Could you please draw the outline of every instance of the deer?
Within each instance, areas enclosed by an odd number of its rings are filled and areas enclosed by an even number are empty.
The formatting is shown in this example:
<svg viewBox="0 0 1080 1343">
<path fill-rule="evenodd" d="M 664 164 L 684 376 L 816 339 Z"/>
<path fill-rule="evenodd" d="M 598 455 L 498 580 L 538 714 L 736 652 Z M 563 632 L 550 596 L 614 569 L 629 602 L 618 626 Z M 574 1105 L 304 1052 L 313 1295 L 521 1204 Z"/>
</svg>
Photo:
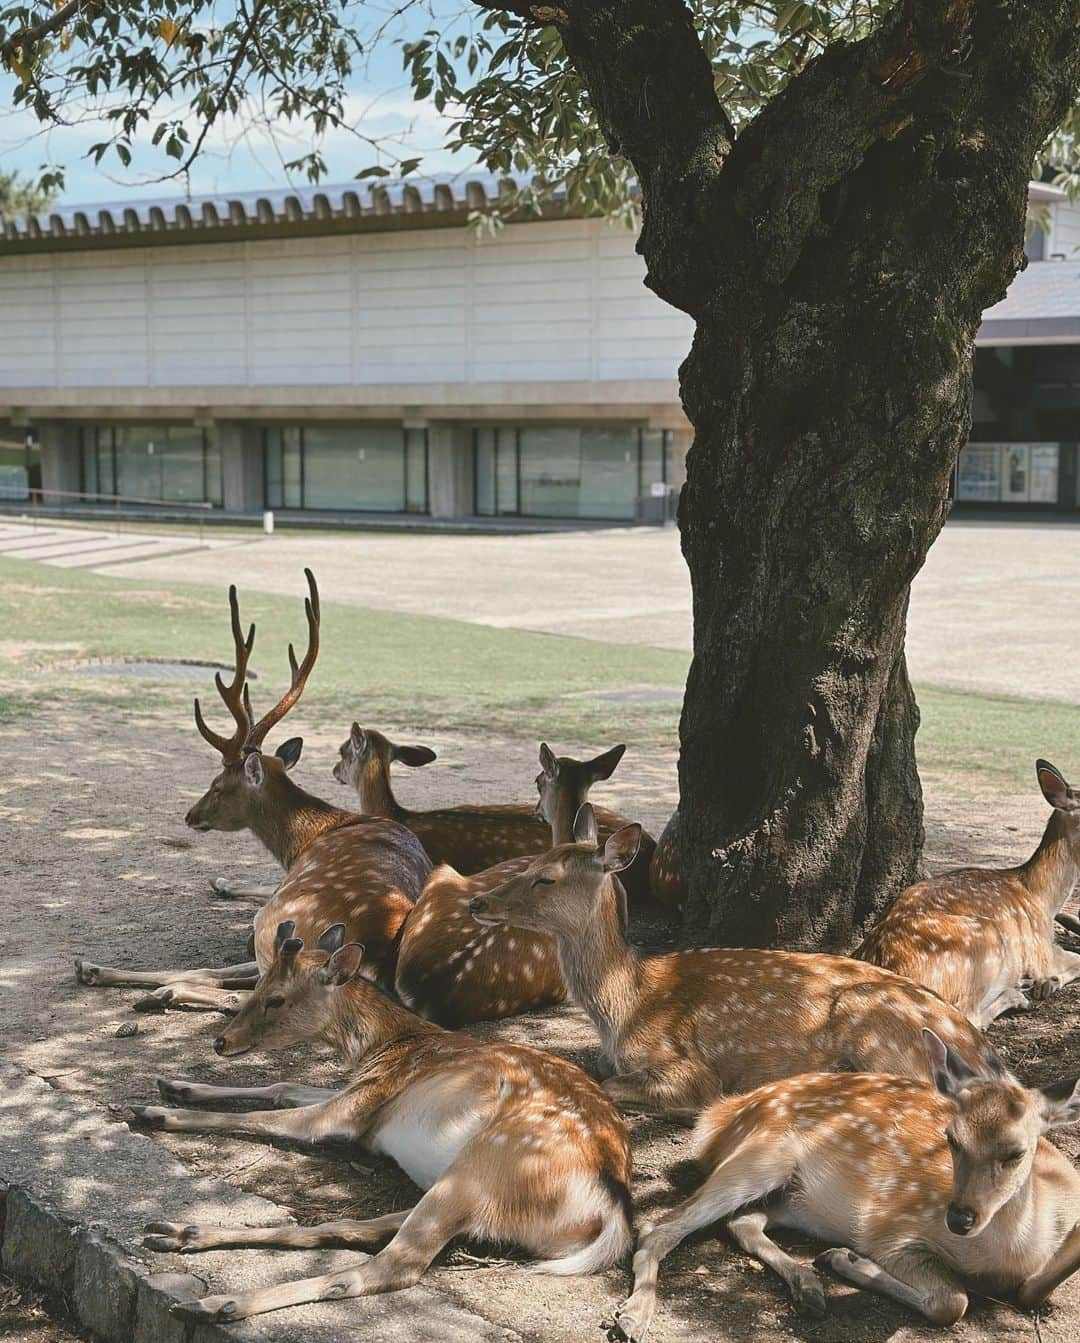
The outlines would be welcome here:
<svg viewBox="0 0 1080 1343">
<path fill-rule="evenodd" d="M 395 988 L 399 999 L 418 1014 L 455 1028 L 478 1021 L 519 1015 L 564 1001 L 566 991 L 553 939 L 549 935 L 502 927 L 480 928 L 469 913 L 469 903 L 523 871 L 535 854 L 510 859 L 471 876 L 461 874 L 446 863 L 436 867 L 405 923 L 399 947 Z M 541 772 L 537 780 L 540 797 L 538 812 L 550 825 L 550 845 L 571 841 L 574 821 L 594 778 L 596 762 L 578 762 L 564 756 L 559 763 L 544 742 L 540 747 Z M 625 924 L 627 917 L 624 892 L 620 914 Z"/>
<path fill-rule="evenodd" d="M 1054 943 L 1054 923 L 1080 875 L 1080 796 L 1053 765 L 1041 758 L 1035 762 L 1040 792 L 1053 809 L 1039 845 L 1025 864 L 1009 869 L 962 868 L 909 886 L 890 904 L 854 955 L 927 986 L 966 1015 L 981 1030 L 1009 1009 L 1027 1010 L 1080 977 L 1080 956 Z"/>
<path fill-rule="evenodd" d="M 556 756 L 545 742 L 540 745 L 541 770 L 536 780 L 539 799 L 536 807 L 525 804 L 466 804 L 424 811 L 409 811 L 398 802 L 391 787 L 391 765 L 396 762 L 415 769 L 435 761 L 437 753 L 427 746 L 394 744 L 382 732 L 353 723 L 332 771 L 337 782 L 354 787 L 364 814 L 391 817 L 416 832 L 435 865 L 446 863 L 463 875 L 474 875 L 510 858 L 535 855 L 546 848 L 550 825 L 570 829 L 576 810 L 567 811 L 570 800 L 584 801 L 593 785 L 611 777 L 627 748 L 622 743 L 586 761 Z M 648 901 L 648 858 L 654 841 L 643 834 L 643 855 L 626 882 L 631 901 Z M 605 808 L 597 809 L 598 821 L 605 834 L 625 826 L 627 819 Z"/>
<path fill-rule="evenodd" d="M 663 907 L 675 910 L 681 909 L 685 902 L 687 893 L 681 858 L 680 845 L 681 828 L 678 809 L 672 814 L 662 830 L 651 858 L 649 870 L 649 883 L 654 900 Z"/>
<path fill-rule="evenodd" d="M 930 1075 L 920 1033 L 927 1025 L 980 1066 L 987 1066 L 993 1053 L 966 1017 L 927 989 L 886 970 L 847 957 L 776 950 L 709 948 L 640 957 L 626 944 L 614 876 L 633 860 L 640 827 L 628 825 L 600 844 L 590 805 L 585 803 L 574 822 L 574 842 L 556 846 L 498 888 L 472 900 L 469 911 L 481 925 L 505 925 L 553 935 L 569 996 L 589 1017 L 599 1037 L 605 1090 L 618 1104 L 671 1114 L 693 1114 L 722 1092 L 745 1091 L 769 1081 L 807 1071 L 883 1071 L 927 1081 Z"/>
<path fill-rule="evenodd" d="M 235 585 L 229 588 L 230 621 L 235 645 L 235 672 L 228 686 L 218 672 L 215 685 L 235 724 L 229 738 L 207 727 L 198 698 L 194 704 L 195 723 L 201 736 L 219 753 L 223 765 L 206 792 L 188 811 L 185 824 L 198 832 L 251 830 L 285 870 L 284 878 L 253 919 L 254 960 L 239 965 L 195 970 L 130 971 L 76 960 L 76 976 L 80 983 L 104 986 L 149 986 L 155 991 L 135 1004 L 137 1010 L 147 1011 L 182 1006 L 233 1011 L 240 1000 L 235 990 L 251 989 L 273 958 L 276 928 L 288 920 L 302 937 L 340 921 L 353 937 L 366 939 L 365 971 L 389 986 L 393 982 L 399 932 L 432 867 L 415 834 L 392 819 L 363 816 L 334 807 L 294 784 L 287 772 L 299 757 L 302 740 L 294 737 L 273 755 L 263 752 L 266 736 L 299 701 L 318 655 L 320 612 L 318 590 L 311 570 L 305 570 L 310 592 L 305 601 L 309 645 L 300 664 L 290 643 L 291 687 L 263 717 L 254 722 L 246 678 L 256 627 L 243 634 Z"/>
<path fill-rule="evenodd" d="M 339 1092 L 289 1083 L 233 1088 L 158 1079 L 162 1097 L 190 1108 L 132 1107 L 132 1123 L 170 1131 L 230 1133 L 303 1142 L 343 1140 L 394 1160 L 425 1193 L 412 1208 L 364 1221 L 346 1220 L 309 1227 L 226 1228 L 163 1222 L 148 1225 L 144 1243 L 150 1250 L 189 1253 L 215 1248 L 344 1246 L 379 1252 L 337 1272 L 246 1292 L 175 1304 L 174 1311 L 201 1320 L 235 1320 L 291 1305 L 401 1290 L 416 1283 L 446 1244 L 456 1236 L 514 1245 L 539 1258 L 532 1271 L 559 1275 L 592 1274 L 624 1259 L 632 1243 L 631 1158 L 627 1129 L 601 1088 L 578 1067 L 535 1048 L 454 1034 L 415 1016 L 362 974 L 364 951 L 339 924 L 325 930 L 310 950 L 288 925 L 278 930 L 275 958 L 240 1011 L 226 1025 L 214 1048 L 225 1057 L 319 1040 L 333 1046 L 349 1065 L 353 1079 Z M 264 1105 L 247 1113 L 218 1113 L 189 1107 L 239 1102 Z"/>
<path fill-rule="evenodd" d="M 1024 1087 L 999 1066 L 974 1066 L 929 1028 L 923 1033 L 933 1087 L 893 1075 L 816 1073 L 778 1080 L 709 1106 L 698 1119 L 693 1140 L 706 1180 L 694 1194 L 654 1226 L 642 1227 L 634 1260 L 634 1290 L 615 1318 L 623 1337 L 642 1343 L 655 1313 L 658 1265 L 688 1234 L 719 1221 L 740 1248 L 779 1274 L 798 1307 L 818 1317 L 826 1313 L 825 1289 L 817 1271 L 787 1255 L 766 1233 L 786 1227 L 832 1244 L 815 1262 L 852 1285 L 882 1294 L 943 1327 L 958 1322 L 967 1310 L 969 1289 L 996 1299 L 1011 1298 L 1025 1311 L 1040 1308 L 1060 1283 L 1080 1268 L 1080 1172 L 1042 1135 L 1080 1119 L 1080 1080 L 1070 1079 L 1041 1090 Z"/>
</svg>

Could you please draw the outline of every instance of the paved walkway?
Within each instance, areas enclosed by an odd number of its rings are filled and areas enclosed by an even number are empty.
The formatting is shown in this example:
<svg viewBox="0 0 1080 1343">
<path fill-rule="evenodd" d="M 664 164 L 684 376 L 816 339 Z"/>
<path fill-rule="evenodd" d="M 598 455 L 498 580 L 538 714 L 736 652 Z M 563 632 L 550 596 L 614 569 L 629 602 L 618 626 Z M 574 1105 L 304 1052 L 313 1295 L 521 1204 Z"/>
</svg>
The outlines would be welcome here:
<svg viewBox="0 0 1080 1343">
<path fill-rule="evenodd" d="M 628 529 L 513 536 L 474 536 L 306 533 L 207 536 L 201 548 L 197 535 L 171 529 L 148 533 L 20 525 L 0 523 L 0 552 L 114 575 L 220 586 L 227 579 L 252 589 L 287 594 L 299 593 L 305 564 L 316 571 L 326 601 L 616 642 L 685 649 L 692 643 L 688 578 L 674 529 Z M 961 520 L 948 523 L 914 585 L 909 626 L 909 660 L 913 678 L 924 683 L 1080 703 L 1080 638 L 1076 616 L 1080 558 L 1080 524 Z"/>
</svg>

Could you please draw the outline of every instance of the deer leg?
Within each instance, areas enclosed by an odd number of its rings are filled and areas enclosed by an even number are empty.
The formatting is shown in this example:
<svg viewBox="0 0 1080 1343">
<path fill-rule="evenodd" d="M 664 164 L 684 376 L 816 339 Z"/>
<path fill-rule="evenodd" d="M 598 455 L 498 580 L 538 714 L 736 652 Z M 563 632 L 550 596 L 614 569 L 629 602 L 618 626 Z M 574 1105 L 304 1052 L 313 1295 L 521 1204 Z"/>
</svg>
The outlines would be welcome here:
<svg viewBox="0 0 1080 1343">
<path fill-rule="evenodd" d="M 231 883 L 225 878 L 217 877 L 210 881 L 211 892 L 222 899 L 266 900 L 275 893 L 276 888 L 259 884 Z"/>
<path fill-rule="evenodd" d="M 986 997 L 975 1011 L 969 1015 L 969 1019 L 976 1029 L 983 1030 L 1006 1011 L 1013 1010 L 1031 1011 L 1034 1005 L 1025 993 L 1022 986 L 1014 986 L 995 992 L 993 997 Z"/>
<path fill-rule="evenodd" d="M 252 961 L 221 967 L 209 967 L 181 970 L 137 971 L 104 966 L 77 958 L 75 962 L 76 978 L 79 983 L 90 986 L 113 987 L 158 987 L 179 981 L 225 987 L 252 987 L 259 974 L 257 962 Z"/>
<path fill-rule="evenodd" d="M 156 1083 L 162 1100 L 175 1105 L 212 1105 L 219 1102 L 229 1103 L 242 1102 L 264 1102 L 275 1108 L 304 1107 L 332 1099 L 338 1093 L 332 1089 L 282 1082 L 264 1086 L 242 1087 L 215 1086 L 182 1079 L 168 1079 L 158 1076 Z"/>
<path fill-rule="evenodd" d="M 856 1286 L 881 1294 L 915 1310 L 937 1325 L 952 1325 L 962 1318 L 967 1308 L 969 1298 L 959 1283 L 945 1267 L 925 1253 L 903 1252 L 891 1259 L 888 1269 L 847 1248 L 836 1248 L 825 1251 L 814 1262 L 829 1268 L 840 1277 Z"/>
<path fill-rule="evenodd" d="M 193 1253 L 218 1248 L 242 1248 L 267 1247 L 299 1249 L 340 1247 L 374 1249 L 400 1229 L 412 1210 L 406 1210 L 371 1219 L 359 1220 L 348 1219 L 305 1227 L 288 1225 L 254 1228 L 236 1228 L 161 1222 L 146 1225 L 143 1243 L 146 1248 L 161 1252 Z"/>
<path fill-rule="evenodd" d="M 1055 915 L 1055 921 L 1063 928 L 1075 936 L 1080 936 L 1080 919 L 1074 914 L 1070 912 L 1058 911 Z"/>
<path fill-rule="evenodd" d="M 450 1182 L 444 1179 L 436 1183 L 406 1217 L 399 1231 L 383 1250 L 354 1268 L 234 1295 L 211 1296 L 199 1301 L 177 1302 L 172 1311 L 201 1320 L 236 1320 L 292 1305 L 393 1292 L 416 1284 L 439 1251 L 469 1225 L 458 1197 L 450 1192 Z"/>
<path fill-rule="evenodd" d="M 199 981 L 183 981 L 173 982 L 157 989 L 136 1001 L 132 1006 L 136 1012 L 160 1012 L 172 1007 L 186 1007 L 220 1011 L 235 1015 L 249 995 L 249 991 L 238 991 L 207 985 Z M 250 987 L 254 988 L 255 980 L 250 980 Z"/>
<path fill-rule="evenodd" d="M 1080 1268 L 1080 1223 L 1068 1235 L 1042 1270 L 1022 1284 L 1017 1294 L 1018 1303 L 1025 1309 L 1034 1309 L 1043 1304 L 1057 1287 Z"/>
<path fill-rule="evenodd" d="M 150 1128 L 171 1131 L 202 1132 L 223 1132 L 270 1139 L 281 1138 L 313 1142 L 335 1138 L 354 1141 L 357 1137 L 358 1117 L 364 1110 L 363 1101 L 358 1101 L 353 1088 L 333 1093 L 329 1099 L 313 1104 L 280 1110 L 251 1111 L 246 1113 L 227 1113 L 137 1105 L 129 1107 L 134 1120 Z"/>
<path fill-rule="evenodd" d="M 703 1103 L 719 1092 L 719 1086 L 704 1070 L 691 1063 L 682 1062 L 665 1068 L 648 1068 L 626 1073 L 615 1073 L 601 1083 L 611 1101 L 616 1105 L 662 1113 L 667 1117 L 696 1120 Z"/>
<path fill-rule="evenodd" d="M 762 1210 L 738 1215 L 727 1222 L 725 1229 L 741 1250 L 772 1269 L 786 1284 L 797 1309 L 813 1316 L 822 1317 L 826 1314 L 826 1300 L 821 1277 L 811 1268 L 798 1262 L 779 1247 L 766 1233 L 768 1214 Z"/>
</svg>

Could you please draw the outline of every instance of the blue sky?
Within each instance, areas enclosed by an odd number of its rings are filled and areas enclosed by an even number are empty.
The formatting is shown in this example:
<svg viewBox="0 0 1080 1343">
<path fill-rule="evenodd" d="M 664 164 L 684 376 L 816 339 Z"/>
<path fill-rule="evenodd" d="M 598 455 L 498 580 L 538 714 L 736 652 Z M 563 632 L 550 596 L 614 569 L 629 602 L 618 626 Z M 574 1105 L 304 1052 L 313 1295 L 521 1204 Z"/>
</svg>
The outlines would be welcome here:
<svg viewBox="0 0 1080 1343">
<path fill-rule="evenodd" d="M 66 187 L 59 200 L 65 205 L 184 194 L 183 179 L 163 183 L 149 180 L 175 168 L 175 162 L 147 144 L 135 151 L 131 168 L 125 171 L 111 153 L 99 169 L 85 155 L 91 145 L 105 138 L 100 122 L 44 130 L 31 114 L 13 109 L 11 97 L 15 79 L 5 73 L 0 78 L 0 167 L 35 178 L 42 163 L 62 163 L 66 171 Z M 361 130 L 374 137 L 392 136 L 402 142 L 401 154 L 424 155 L 420 174 L 464 170 L 471 166 L 471 160 L 452 157 L 444 148 L 447 121 L 429 104 L 413 102 L 402 65 L 400 48 L 391 38 L 410 38 L 433 24 L 428 11 L 402 15 L 356 77 L 350 91 L 349 113 Z M 279 129 L 275 135 L 224 122 L 212 130 L 203 153 L 191 170 L 188 190 L 194 195 L 285 187 L 291 182 L 281 162 L 297 155 L 311 143 L 301 127 Z M 370 149 L 345 131 L 331 133 L 322 144 L 329 168 L 327 182 L 346 182 L 375 159 Z M 302 176 L 291 179 L 298 185 L 308 185 Z M 461 6 L 454 5 L 451 13 L 461 13 Z"/>
</svg>

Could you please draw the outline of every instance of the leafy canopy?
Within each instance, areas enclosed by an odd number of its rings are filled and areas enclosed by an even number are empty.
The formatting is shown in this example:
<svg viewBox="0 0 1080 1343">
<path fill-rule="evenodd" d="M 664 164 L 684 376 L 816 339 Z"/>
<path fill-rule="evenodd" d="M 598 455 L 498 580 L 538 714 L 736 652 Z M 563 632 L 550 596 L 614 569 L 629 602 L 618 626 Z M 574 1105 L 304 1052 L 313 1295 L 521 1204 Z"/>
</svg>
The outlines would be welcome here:
<svg viewBox="0 0 1080 1343">
<path fill-rule="evenodd" d="M 0 172 L 0 222 L 32 213 L 39 213 L 48 209 L 52 200 L 52 193 L 40 189 L 34 184 L 21 180 L 17 174 Z"/>
<path fill-rule="evenodd" d="M 404 74 L 417 101 L 429 100 L 446 119 L 446 144 L 495 174 L 534 178 L 533 186 L 506 190 L 500 208 L 540 208 L 558 190 L 576 210 L 630 213 L 630 166 L 607 150 L 585 91 L 555 28 L 532 25 L 481 0 L 449 8 L 440 0 L 384 0 L 380 5 L 349 0 L 161 0 L 43 0 L 13 4 L 0 0 L 0 61 L 16 78 L 14 101 L 46 124 L 101 123 L 103 137 L 88 151 L 95 161 L 128 170 L 136 140 L 147 140 L 161 152 L 160 179 L 182 176 L 198 155 L 211 128 L 222 119 L 301 133 L 304 146 L 284 166 L 315 183 L 327 173 L 322 142 L 329 129 L 356 136 L 356 177 L 405 176 L 423 167 L 395 138 L 370 136 L 350 106 L 349 93 L 373 52 L 391 41 L 399 45 Z M 827 45 L 864 36 L 896 0 L 832 0 L 828 3 L 735 4 L 724 0 L 687 0 L 703 47 L 712 64 L 718 96 L 737 130 Z M 1033 171 L 1049 166 L 1067 187 L 1080 188 L 1074 141 L 1080 120 L 1074 109 Z M 63 164 L 46 164 L 38 185 L 47 191 L 63 186 Z M 402 17 L 416 37 L 397 38 Z"/>
</svg>

